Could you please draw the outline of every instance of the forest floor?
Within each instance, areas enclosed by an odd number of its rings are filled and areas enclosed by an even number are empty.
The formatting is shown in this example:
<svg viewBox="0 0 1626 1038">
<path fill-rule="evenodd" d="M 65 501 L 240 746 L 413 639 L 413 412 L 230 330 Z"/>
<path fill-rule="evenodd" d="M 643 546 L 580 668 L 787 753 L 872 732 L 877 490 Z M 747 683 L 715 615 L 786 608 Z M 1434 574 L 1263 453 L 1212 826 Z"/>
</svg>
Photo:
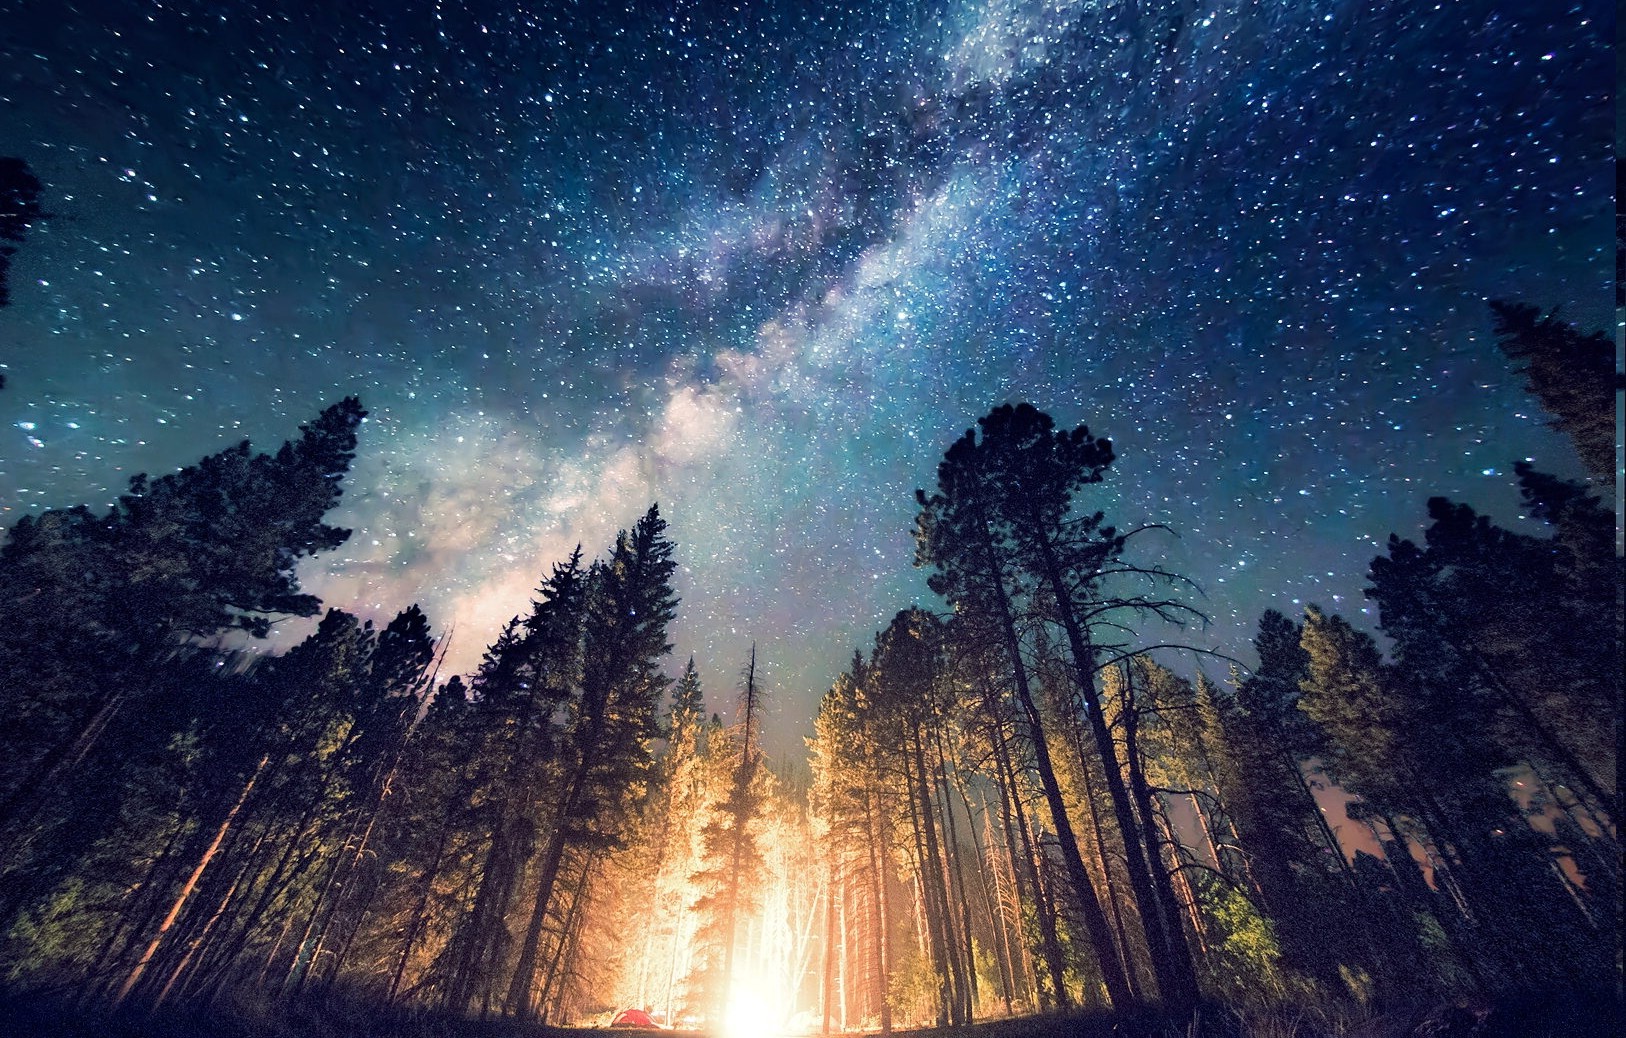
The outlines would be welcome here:
<svg viewBox="0 0 1626 1038">
<path fill-rule="evenodd" d="M 1618 997 L 1579 999 L 1527 995 L 1471 1004 L 1421 1007 L 1384 1014 L 1326 1011 L 1326 1007 L 1281 1010 L 1249 1017 L 1221 1007 L 1206 1008 L 1195 1020 L 1099 1011 L 987 1021 L 961 1028 L 893 1030 L 897 1038 L 1600 1038 L 1616 1034 L 1623 1007 Z M 84 1009 L 61 997 L 17 996 L 0 991 L 0 1038 L 478 1038 L 575 1038 L 656 1033 L 628 1029 L 559 1028 L 503 1019 L 475 1020 L 446 1014 L 389 1012 L 355 1003 L 315 1005 L 237 1007 L 204 1011 L 180 1007 L 155 1013 L 107 1013 Z M 664 1031 L 671 1038 L 714 1038 L 699 1031 Z M 871 1038 L 876 1032 L 854 1032 L 827 1038 Z M 775 1038 L 766 1028 L 761 1038 Z"/>
</svg>

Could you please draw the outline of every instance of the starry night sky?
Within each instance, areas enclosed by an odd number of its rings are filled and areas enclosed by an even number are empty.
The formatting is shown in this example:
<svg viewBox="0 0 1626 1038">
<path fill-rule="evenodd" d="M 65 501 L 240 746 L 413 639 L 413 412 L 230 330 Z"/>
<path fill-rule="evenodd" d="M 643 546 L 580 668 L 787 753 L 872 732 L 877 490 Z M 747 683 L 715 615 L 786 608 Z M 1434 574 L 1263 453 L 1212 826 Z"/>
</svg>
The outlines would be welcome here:
<svg viewBox="0 0 1626 1038">
<path fill-rule="evenodd" d="M 1580 468 L 1493 347 L 1487 297 L 1554 306 L 1589 330 L 1612 321 L 1614 6 L 1602 0 L 1194 0 L 781 3 L 287 3 L 10 0 L 0 30 L 0 154 L 24 157 L 45 184 L 48 212 L 13 261 L 13 302 L 0 316 L 0 520 L 81 501 L 105 508 L 133 473 L 168 471 L 245 437 L 270 450 L 328 403 L 353 392 L 371 411 L 338 521 L 355 536 L 302 573 L 325 602 L 384 619 L 416 600 L 453 636 L 452 665 L 465 671 L 551 565 L 579 541 L 594 555 L 657 500 L 680 548 L 678 659 L 694 653 L 715 707 L 725 706 L 754 639 L 774 697 L 769 748 L 793 753 L 827 684 L 899 607 L 932 601 L 912 563 L 913 488 L 930 485 L 947 444 L 993 405 L 1020 399 L 1114 439 L 1119 459 L 1092 500 L 1122 526 L 1165 522 L 1179 537 L 1143 538 L 1138 555 L 1193 577 L 1215 624 L 1184 639 L 1242 655 L 1260 611 L 1313 602 L 1360 617 L 1364 570 L 1391 531 L 1416 536 L 1428 494 L 1444 493 L 1513 519 L 1516 458 L 1574 477 Z M 276 649 L 304 633 L 284 624 Z"/>
</svg>

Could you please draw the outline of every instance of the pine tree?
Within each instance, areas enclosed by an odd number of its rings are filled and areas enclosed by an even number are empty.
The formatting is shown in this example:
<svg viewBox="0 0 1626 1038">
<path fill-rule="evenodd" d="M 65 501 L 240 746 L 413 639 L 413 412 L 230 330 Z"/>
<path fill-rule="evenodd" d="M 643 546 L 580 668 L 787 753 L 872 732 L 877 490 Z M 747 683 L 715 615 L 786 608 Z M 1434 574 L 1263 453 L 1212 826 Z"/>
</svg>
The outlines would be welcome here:
<svg viewBox="0 0 1626 1038">
<path fill-rule="evenodd" d="M 1234 701 L 1219 704 L 1211 723 L 1225 749 L 1225 763 L 1219 771 L 1220 788 L 1243 855 L 1246 878 L 1256 890 L 1261 908 L 1272 923 L 1287 964 L 1334 990 L 1343 985 L 1341 969 L 1363 969 L 1367 961 L 1348 927 L 1353 924 L 1349 868 L 1339 842 L 1326 821 L 1311 776 L 1327 751 L 1326 735 L 1317 723 L 1300 705 L 1301 686 L 1309 677 L 1309 657 L 1301 645 L 1302 627 L 1276 610 L 1264 611 L 1254 643 L 1259 665 L 1235 685 Z"/>
<path fill-rule="evenodd" d="M 694 852 L 692 834 L 702 826 L 701 816 L 706 807 L 703 776 L 708 743 L 702 684 L 693 656 L 674 685 L 664 727 L 665 749 L 658 760 L 652 793 L 641 823 L 641 852 L 631 867 L 644 869 L 639 877 L 626 885 L 620 914 L 645 920 L 636 954 L 630 956 L 620 988 L 631 995 L 620 1002 L 652 1008 L 661 1020 L 675 1020 L 678 982 L 688 973 L 689 943 L 687 939 L 689 878 L 698 868 L 698 855 Z"/>
<path fill-rule="evenodd" d="M 289 916 L 303 927 L 290 962 L 289 971 L 302 970 L 308 961 L 306 944 L 318 894 L 339 853 L 333 829 L 350 788 L 343 778 L 344 750 L 355 721 L 351 699 L 375 640 L 371 625 L 334 608 L 308 638 L 279 660 L 264 678 L 267 710 L 253 728 L 238 732 L 236 743 L 217 742 L 216 755 L 225 767 L 222 785 L 191 790 L 199 802 L 198 825 L 191 840 L 177 848 L 167 909 L 143 942 L 143 949 L 112 996 L 119 1003 L 137 992 L 145 1003 L 160 1003 L 187 973 L 205 928 L 212 930 L 235 893 L 234 875 L 252 866 L 240 856 L 244 830 L 279 831 L 309 854 L 309 868 L 282 878 Z"/>
<path fill-rule="evenodd" d="M 843 893 L 842 927 L 837 935 L 826 934 L 827 942 L 838 942 L 845 977 L 858 978 L 840 987 L 842 1018 L 873 1021 L 883 1034 L 891 1032 L 893 1021 L 894 932 L 892 888 L 894 884 L 895 862 L 892 816 L 879 772 L 876 720 L 871 713 L 868 666 L 857 652 L 848 671 L 839 676 L 821 702 L 812 743 L 812 807 L 825 841 L 823 847 L 831 884 Z"/>
<path fill-rule="evenodd" d="M 481 739 L 475 707 L 460 676 L 454 676 L 436 690 L 415 733 L 412 751 L 404 757 L 399 782 L 400 798 L 379 835 L 380 859 L 399 880 L 381 891 L 382 906 L 370 936 L 381 948 L 382 1001 L 392 1003 L 432 978 L 432 964 L 440 960 L 457 915 L 463 910 L 465 881 L 472 871 L 472 854 L 465 837 L 474 811 L 468 801 Z"/>
<path fill-rule="evenodd" d="M 1515 369 L 1525 378 L 1526 388 L 1554 418 L 1553 426 L 1570 437 L 1584 465 L 1601 486 L 1616 486 L 1616 399 L 1626 380 L 1616 369 L 1614 342 L 1600 330 L 1584 335 L 1573 325 L 1560 320 L 1555 313 L 1542 314 L 1536 306 L 1499 301 L 1490 302 L 1500 349 L 1511 360 L 1522 366 Z"/>
<path fill-rule="evenodd" d="M 498 1000 L 500 979 L 512 954 L 518 957 L 506 997 L 510 1013 L 526 1010 L 547 903 L 534 903 L 516 950 L 510 946 L 509 915 L 518 901 L 525 870 L 545 829 L 560 825 L 554 804 L 565 776 L 559 757 L 562 712 L 579 688 L 588 581 L 579 546 L 565 563 L 555 564 L 539 589 L 528 618 L 515 618 L 488 652 L 471 686 L 486 733 L 478 790 L 489 836 L 483 848 L 471 912 L 461 921 L 449 950 L 446 1003 L 461 1008 L 479 999 L 483 1010 Z"/>
<path fill-rule="evenodd" d="M 25 161 L 15 157 L 0 157 L 0 308 L 10 303 L 8 276 L 12 257 L 16 251 L 15 243 L 24 242 L 29 227 L 46 216 L 38 201 L 44 187 Z M 0 388 L 4 388 L 4 378 L 0 375 Z"/>
<path fill-rule="evenodd" d="M 1531 511 L 1554 522 L 1557 536 L 1546 541 L 1502 529 L 1467 506 L 1431 498 L 1425 548 L 1392 536 L 1386 554 L 1373 560 L 1368 595 L 1379 604 L 1382 629 L 1396 640 L 1398 655 L 1412 673 L 1428 676 L 1439 694 L 1462 694 L 1474 699 L 1463 707 L 1498 727 L 1499 742 L 1519 748 L 1532 761 L 1576 790 L 1594 812 L 1616 817 L 1616 749 L 1619 731 L 1620 637 L 1599 637 L 1592 631 L 1598 617 L 1620 616 L 1616 594 L 1623 572 L 1610 547 L 1612 521 L 1583 489 L 1521 466 L 1519 470 Z"/>
<path fill-rule="evenodd" d="M 940 739 L 947 708 L 943 631 L 934 617 L 916 607 L 897 614 L 886 630 L 878 634 L 869 669 L 869 684 L 873 691 L 872 707 L 881 737 L 902 782 L 902 798 L 913 839 L 916 880 L 921 892 L 931 974 L 937 983 L 936 1016 L 939 1026 L 960 1026 L 969 1023 L 972 1005 L 971 982 L 953 911 L 948 860 L 952 852 L 937 804 L 938 781 L 928 748 Z"/>
<path fill-rule="evenodd" d="M 737 740 L 725 796 L 711 808 L 711 819 L 701 828 L 702 858 L 692 883 L 700 892 L 693 908 L 700 919 L 695 938 L 697 964 L 688 982 L 692 999 L 713 1027 L 727 1025 L 736 983 L 736 963 L 742 924 L 758 905 L 765 860 L 754 829 L 764 809 L 765 794 L 758 743 L 762 692 L 756 677 L 756 649 L 753 645 L 742 683 Z"/>
<path fill-rule="evenodd" d="M 1013 660 L 1021 651 L 1014 633 L 1012 589 L 1025 581 L 1035 596 L 1034 611 L 1060 628 L 1105 784 L 1108 804 L 1122 836 L 1131 893 L 1146 934 L 1161 999 L 1180 1006 L 1197 997 L 1193 965 L 1177 920 L 1166 918 L 1156 893 L 1151 849 L 1144 841 L 1111 732 L 1107 728 L 1095 686 L 1102 647 L 1092 641 L 1096 626 L 1123 623 L 1120 612 L 1177 621 L 1194 614 L 1174 600 L 1142 595 L 1118 597 L 1104 587 L 1110 577 L 1133 576 L 1161 584 L 1173 578 L 1159 571 L 1119 563 L 1128 535 L 1104 524 L 1104 514 L 1075 512 L 1075 497 L 1081 489 L 1100 481 L 1114 457 L 1111 442 L 1092 436 L 1085 426 L 1057 433 L 1050 417 L 1026 404 L 999 407 L 978 421 L 983 437 L 971 429 L 949 449 L 938 469 L 938 492 L 931 497 L 916 492 L 922 510 L 917 533 L 917 561 L 937 565 L 933 586 L 960 609 L 974 609 L 1012 630 L 1006 639 Z M 1132 1004 L 1131 982 L 1076 846 L 1058 788 L 1052 810 L 1068 872 L 1114 1006 Z M 1040 779 L 1052 768 L 1042 762 Z"/>
<path fill-rule="evenodd" d="M 1515 971 L 1528 984 L 1586 989 L 1601 984 L 1607 958 L 1594 943 L 1573 938 L 1589 929 L 1553 863 L 1551 841 L 1526 823 L 1499 772 L 1515 760 L 1486 726 L 1470 680 L 1383 662 L 1372 639 L 1341 619 L 1308 610 L 1302 642 L 1311 660 L 1301 706 L 1323 725 L 1330 739 L 1329 755 L 1338 779 L 1385 817 L 1416 820 L 1414 834 L 1432 853 L 1438 880 L 1459 896 L 1460 912 L 1441 919 L 1458 952 L 1486 986 Z"/>
<path fill-rule="evenodd" d="M 673 544 L 665 537 L 666 524 L 653 504 L 632 530 L 619 533 L 609 559 L 593 564 L 587 576 L 581 681 L 578 692 L 565 703 L 559 747 L 561 775 L 555 820 L 541 853 L 535 899 L 538 911 L 546 911 L 559 891 L 568 853 L 577 860 L 582 891 L 587 875 L 581 857 L 623 848 L 649 791 L 654 762 L 652 744 L 660 733 L 659 708 L 668 682 L 658 669 L 671 647 L 665 639 L 678 602 L 670 587 L 675 565 Z M 508 1011 L 529 1014 L 539 1008 L 531 969 L 515 970 L 508 992 Z M 556 945 L 546 968 L 557 972 L 569 947 Z"/>
<path fill-rule="evenodd" d="M 217 707 L 189 702 L 190 695 L 218 687 L 212 682 L 172 685 L 173 661 L 196 653 L 198 641 L 234 628 L 263 636 L 274 616 L 315 614 L 318 600 L 299 591 L 296 568 L 303 557 L 338 546 L 349 534 L 321 521 L 338 499 L 365 412 L 353 397 L 327 409 L 274 455 L 250 455 L 246 442 L 156 481 L 138 475 L 112 511 L 99 517 L 83 507 L 25 517 L 13 527 L 0 554 L 0 705 L 20 721 L 1 735 L 0 870 L 11 874 L 0 907 L 1 920 L 43 895 L 115 821 L 124 793 L 144 785 L 136 765 L 149 761 L 191 724 L 193 707 L 206 717 Z M 71 768 L 75 782 L 61 781 Z"/>
<path fill-rule="evenodd" d="M 396 615 L 374 641 L 365 674 L 350 707 L 352 722 L 342 754 L 343 780 L 352 792 L 339 848 L 321 907 L 323 915 L 314 935 L 312 959 L 326 966 L 326 980 L 330 987 L 342 972 L 378 884 L 382 881 L 373 840 L 419 710 L 428 694 L 435 648 L 427 618 L 416 604 Z"/>
</svg>

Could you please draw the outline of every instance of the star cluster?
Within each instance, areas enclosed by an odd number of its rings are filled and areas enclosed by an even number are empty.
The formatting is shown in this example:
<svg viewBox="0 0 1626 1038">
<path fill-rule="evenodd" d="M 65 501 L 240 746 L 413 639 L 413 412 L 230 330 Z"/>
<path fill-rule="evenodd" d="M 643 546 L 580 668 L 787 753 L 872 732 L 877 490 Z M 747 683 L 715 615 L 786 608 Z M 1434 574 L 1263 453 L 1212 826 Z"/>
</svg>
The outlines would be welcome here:
<svg viewBox="0 0 1626 1038">
<path fill-rule="evenodd" d="M 1569 475 L 1576 463 L 1493 347 L 1485 299 L 1503 297 L 1557 307 L 1590 329 L 1610 320 L 1614 11 L 1599 0 L 1427 3 L 1326 0 L 1005 0 L 881 3 L 463 3 L 21 2 L 0 37 L 0 152 L 25 158 L 45 184 L 48 212 L 14 259 L 12 307 L 0 311 L 0 522 L 47 507 L 109 503 L 132 473 L 167 471 L 246 436 L 269 448 L 339 395 L 358 393 L 372 412 L 338 522 L 356 529 L 348 545 L 303 574 L 327 603 L 386 618 L 416 600 L 453 636 L 452 665 L 466 670 L 553 562 L 580 541 L 591 554 L 658 500 L 682 560 L 677 653 L 693 653 L 719 697 L 756 641 L 776 700 L 777 746 L 792 751 L 828 681 L 898 607 L 930 598 L 912 564 L 913 498 L 952 439 L 995 404 L 1020 399 L 1112 438 L 1120 455 L 1099 502 L 1119 524 L 1166 523 L 1174 533 L 1139 549 L 1199 583 L 1213 626 L 1182 638 L 1237 653 L 1262 609 L 1311 602 L 1358 614 L 1365 567 L 1391 531 L 1415 534 L 1431 493 L 1514 514 L 1507 470 L 1522 456 Z"/>
</svg>

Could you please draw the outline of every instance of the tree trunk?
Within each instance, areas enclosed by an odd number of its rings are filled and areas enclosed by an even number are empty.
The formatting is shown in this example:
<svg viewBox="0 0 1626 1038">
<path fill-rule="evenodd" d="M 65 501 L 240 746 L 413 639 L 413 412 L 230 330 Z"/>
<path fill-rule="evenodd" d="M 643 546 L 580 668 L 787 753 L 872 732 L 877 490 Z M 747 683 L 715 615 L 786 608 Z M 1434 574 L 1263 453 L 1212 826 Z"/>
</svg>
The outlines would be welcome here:
<svg viewBox="0 0 1626 1038">
<path fill-rule="evenodd" d="M 539 1001 L 532 996 L 541 934 L 567 846 L 567 823 L 580 808 L 580 803 L 590 770 L 596 759 L 589 754 L 579 762 L 562 802 L 542 860 L 536 897 L 509 987 L 505 1010 L 513 1015 L 532 1016 L 538 1011 Z"/>
<path fill-rule="evenodd" d="M 250 884 L 244 898 L 254 897 L 256 883 L 260 884 L 257 897 L 246 912 L 239 913 L 226 929 L 220 941 L 221 949 L 212 953 L 213 964 L 208 967 L 213 975 L 207 986 L 211 999 L 217 996 L 234 969 L 235 961 L 241 954 L 253 932 L 281 889 L 282 878 L 295 859 L 307 819 L 302 818 L 297 826 L 285 827 L 279 840 L 269 833 L 266 842 L 274 849 L 280 841 L 282 852 L 273 868 L 266 872 L 263 867 Z M 262 970 L 260 975 L 262 982 L 266 971 Z"/>
<path fill-rule="evenodd" d="M 377 790 L 371 799 L 370 808 L 366 813 L 366 824 L 356 841 L 355 851 L 350 857 L 333 897 L 333 903 L 328 922 L 324 923 L 317 951 L 319 955 L 334 916 L 350 889 L 351 881 L 361 866 L 378 820 L 384 812 L 405 748 L 412 733 L 411 725 L 405 725 L 396 741 L 381 781 L 377 782 Z M 372 892 L 357 908 L 355 921 L 345 933 L 338 949 L 332 956 L 332 964 L 327 975 L 326 986 L 330 988 L 335 983 L 365 919 Z"/>
<path fill-rule="evenodd" d="M 821 1034 L 829 1035 L 831 1028 L 832 1008 L 837 980 L 836 967 L 836 886 L 833 849 L 827 848 L 825 881 L 826 895 L 824 918 L 824 942 L 821 971 Z"/>
<path fill-rule="evenodd" d="M 1009 659 L 1014 672 L 1018 703 L 1028 727 L 1029 737 L 1034 750 L 1034 762 L 1060 847 L 1064 865 L 1079 904 L 1082 916 L 1106 986 L 1109 1002 L 1113 1008 L 1127 1009 L 1136 1003 L 1128 978 L 1126 964 L 1119 955 L 1113 933 L 1101 906 L 1101 902 L 1084 866 L 1051 759 L 1040 713 L 1030 693 L 1028 677 L 1013 619 L 1001 586 L 999 601 Z M 1126 839 L 1126 844 L 1133 845 L 1133 839 Z"/>
<path fill-rule="evenodd" d="M 1013 1002 L 1016 978 L 1008 927 L 1004 912 L 1005 896 L 1002 874 L 994 858 L 992 820 L 985 798 L 983 808 L 985 827 L 981 841 L 974 841 L 979 880 L 991 926 L 993 948 L 1000 981 L 1000 993 L 1008 1016 L 1016 1014 Z M 971 815 L 970 803 L 967 798 L 967 814 Z"/>
<path fill-rule="evenodd" d="M 156 910 L 154 904 L 161 886 L 157 878 L 167 860 L 181 842 L 185 827 L 178 823 L 172 828 L 167 842 L 148 867 L 143 877 L 122 901 L 115 926 L 86 973 L 93 977 L 106 977 L 110 971 L 109 962 L 120 961 L 130 953 Z M 99 985 L 84 985 L 78 996 L 81 1003 L 90 1003 Z"/>
<path fill-rule="evenodd" d="M 423 928 L 434 880 L 438 875 L 445 851 L 451 839 L 452 828 L 449 808 L 442 822 L 435 850 L 430 862 L 425 868 L 416 905 L 409 917 L 408 928 L 402 939 L 401 953 L 384 998 L 386 1004 L 393 1002 L 397 995 L 410 959 L 411 950 Z"/>
<path fill-rule="evenodd" d="M 586 897 L 586 892 L 594 858 L 591 854 L 582 862 L 580 874 L 572 892 L 569 906 L 563 918 L 557 951 L 551 960 L 536 1002 L 540 1009 L 538 1022 L 546 1025 L 551 1017 L 556 1019 L 563 994 L 564 982 L 561 978 L 568 976 L 579 937 L 579 914 Z"/>
<path fill-rule="evenodd" d="M 177 982 L 183 975 L 213 931 L 215 926 L 224 915 L 240 887 L 251 865 L 259 842 L 245 858 L 232 882 L 218 902 L 216 908 L 199 933 L 188 942 L 186 950 L 172 969 L 152 1003 L 154 1007 L 161 1005 L 167 998 Z"/>
<path fill-rule="evenodd" d="M 113 1002 L 115 1006 L 123 1004 L 146 970 L 164 939 L 179 917 L 186 903 L 252 792 L 255 784 L 270 762 L 270 754 L 265 754 L 218 828 L 214 836 L 185 882 L 156 933 L 114 997 Z"/>
<path fill-rule="evenodd" d="M 320 948 L 326 927 L 330 919 L 336 889 L 340 884 L 347 857 L 344 852 L 348 837 L 329 863 L 317 896 L 306 917 L 306 922 L 298 943 L 296 954 L 283 988 L 284 994 L 296 996 L 302 992 Z M 353 828 L 353 821 L 345 826 L 347 830 Z"/>
<path fill-rule="evenodd" d="M 999 781 L 1002 803 L 1002 820 L 1012 860 L 1012 869 L 1019 902 L 1026 899 L 1022 879 L 1026 870 L 1033 893 L 1032 901 L 1041 936 L 1041 947 L 1051 981 L 1056 1008 L 1067 1010 L 1071 1001 L 1065 983 L 1065 966 L 1053 911 L 1044 892 L 1029 828 L 1020 798 L 1021 794 L 1005 737 L 1003 722 L 995 719 L 995 758 L 1000 770 Z M 1023 853 L 1018 855 L 1012 839 L 1020 839 Z M 1046 1009 L 1041 993 L 1039 1009 Z M 1018 860 L 1023 868 L 1015 867 Z"/>
<path fill-rule="evenodd" d="M 866 840 L 873 888 L 872 899 L 876 914 L 876 924 L 874 928 L 875 956 L 877 967 L 877 984 L 876 999 L 879 1010 L 881 1034 L 891 1034 L 892 1026 L 889 987 L 891 978 L 889 909 L 884 868 L 885 859 L 884 850 L 880 845 L 878 822 L 874 818 L 870 792 L 864 793 Z"/>
<path fill-rule="evenodd" d="M 945 820 L 945 828 L 943 850 L 950 894 L 960 905 L 960 932 L 956 952 L 963 965 L 963 981 L 960 996 L 960 1012 L 963 1022 L 970 1023 L 978 995 L 973 936 L 972 900 L 967 891 L 950 786 L 943 736 L 940 730 L 935 741 L 937 754 L 934 770 L 934 780 L 939 806 Z"/>
<path fill-rule="evenodd" d="M 1123 725 L 1129 784 L 1140 826 L 1138 839 L 1147 849 L 1147 865 L 1156 901 L 1142 906 L 1143 917 L 1149 909 L 1158 916 L 1160 932 L 1166 936 L 1165 954 L 1171 958 L 1172 973 L 1182 981 L 1190 979 L 1189 995 L 1193 1001 L 1196 995 L 1195 968 L 1182 925 L 1180 904 L 1174 892 L 1171 879 L 1161 852 L 1161 838 L 1158 826 L 1159 807 L 1145 777 L 1138 741 L 1139 716 L 1134 698 L 1132 673 L 1126 668 Z M 1188 1003 L 1176 999 L 1176 1004 L 1182 1007 Z M 1164 982 L 1159 974 L 1160 989 Z"/>
<path fill-rule="evenodd" d="M 82 761 L 94 747 L 123 704 L 127 694 L 121 689 L 110 694 L 72 740 L 60 746 L 43 760 L 0 804 L 0 832 L 11 851 L 0 861 L 0 865 L 12 863 L 13 853 L 25 845 L 26 841 L 20 838 L 43 802 L 43 790 L 54 788 L 64 769 Z"/>
<path fill-rule="evenodd" d="M 924 774 L 925 768 L 917 725 L 910 741 L 906 782 L 910 819 L 915 839 L 921 907 L 928 952 L 938 984 L 938 1004 L 937 1027 L 942 1028 L 951 1023 L 956 978 L 945 924 L 946 898 L 941 892 L 942 866 L 938 855 L 930 801 Z"/>
<path fill-rule="evenodd" d="M 1075 749 L 1079 754 L 1084 803 L 1087 810 L 1089 827 L 1094 836 L 1092 849 L 1097 857 L 1115 932 L 1118 937 L 1120 949 L 1126 963 L 1133 963 L 1134 957 L 1129 925 L 1124 915 L 1125 906 L 1108 852 L 1106 831 L 1099 807 L 1100 798 L 1094 784 L 1094 777 L 1081 743 L 1075 738 Z M 1132 967 L 1127 970 L 1127 978 L 1134 996 L 1138 999 L 1142 997 L 1140 972 Z"/>
<path fill-rule="evenodd" d="M 1072 593 L 1063 577 L 1048 533 L 1036 523 L 1032 530 L 1043 564 L 1043 577 L 1054 598 L 1060 622 L 1066 634 L 1078 688 L 1084 699 L 1088 724 L 1104 766 L 1108 797 L 1123 839 L 1131 891 L 1145 926 L 1162 1002 L 1180 1009 L 1195 1003 L 1197 984 L 1188 949 L 1182 953 L 1175 942 L 1184 936 L 1169 933 L 1160 913 L 1148 853 L 1135 818 L 1131 799 L 1123 781 L 1122 767 L 1094 685 L 1095 656 L 1076 613 Z"/>
</svg>

